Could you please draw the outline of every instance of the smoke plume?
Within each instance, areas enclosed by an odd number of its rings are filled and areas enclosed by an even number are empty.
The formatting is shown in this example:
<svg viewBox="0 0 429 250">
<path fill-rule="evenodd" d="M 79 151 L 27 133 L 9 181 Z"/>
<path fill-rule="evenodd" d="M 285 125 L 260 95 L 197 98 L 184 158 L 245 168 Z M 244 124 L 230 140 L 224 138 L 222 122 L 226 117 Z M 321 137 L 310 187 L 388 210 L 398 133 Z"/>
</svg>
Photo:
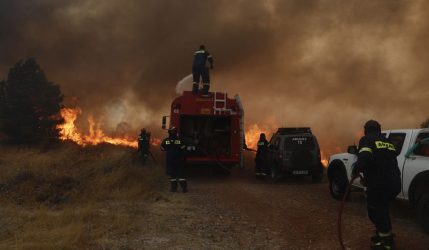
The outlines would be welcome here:
<svg viewBox="0 0 429 250">
<path fill-rule="evenodd" d="M 246 112 L 246 124 L 276 124 L 280 126 L 311 126 L 318 137 L 322 146 L 330 150 L 356 142 L 364 122 L 369 119 L 377 119 L 385 129 L 416 127 L 429 115 L 429 76 L 428 72 L 429 64 L 429 3 L 425 1 L 357 0 L 345 1 L 339 0 L 289 1 L 275 0 L 255 1 L 233 0 L 180 1 L 158 0 L 101 1 L 91 0 L 0 0 L 0 75 L 5 76 L 9 68 L 20 59 L 32 56 L 36 58 L 51 80 L 59 84 L 65 96 L 78 98 L 83 114 L 99 115 L 109 129 L 113 130 L 123 121 L 135 129 L 143 127 L 159 128 L 161 115 L 168 113 L 170 101 L 176 96 L 176 83 L 191 71 L 192 54 L 200 44 L 205 44 L 215 61 L 215 68 L 211 71 L 212 89 L 240 95 Z"/>
</svg>

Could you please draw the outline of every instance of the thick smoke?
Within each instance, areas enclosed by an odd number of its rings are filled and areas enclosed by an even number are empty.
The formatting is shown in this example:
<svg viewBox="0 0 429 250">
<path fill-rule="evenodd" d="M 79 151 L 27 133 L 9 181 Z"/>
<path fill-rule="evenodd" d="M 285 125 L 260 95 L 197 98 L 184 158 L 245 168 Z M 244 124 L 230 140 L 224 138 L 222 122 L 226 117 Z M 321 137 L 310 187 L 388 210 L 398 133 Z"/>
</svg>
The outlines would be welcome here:
<svg viewBox="0 0 429 250">
<path fill-rule="evenodd" d="M 215 68 L 212 72 L 213 89 L 227 91 L 231 94 L 240 93 L 246 112 L 246 124 L 257 123 L 263 126 L 265 122 L 282 126 L 311 126 L 324 147 L 330 149 L 356 142 L 363 123 L 369 119 L 378 119 L 384 128 L 396 128 L 415 127 L 429 115 L 429 90 L 428 84 L 429 49 L 429 5 L 427 1 L 355 0 L 284 1 L 280 0 L 253 1 L 235 0 L 180 1 L 158 0 L 101 1 L 91 0 L 0 0 L 0 75 L 5 76 L 9 67 L 21 58 L 35 56 L 51 80 L 61 85 L 63 92 L 70 97 L 77 97 L 84 113 L 102 116 L 108 127 L 114 128 L 121 122 L 126 122 L 136 129 L 143 126 L 158 127 L 161 114 L 168 114 L 170 100 L 175 96 L 175 84 L 191 72 L 192 52 L 204 43 L 215 59 Z"/>
</svg>

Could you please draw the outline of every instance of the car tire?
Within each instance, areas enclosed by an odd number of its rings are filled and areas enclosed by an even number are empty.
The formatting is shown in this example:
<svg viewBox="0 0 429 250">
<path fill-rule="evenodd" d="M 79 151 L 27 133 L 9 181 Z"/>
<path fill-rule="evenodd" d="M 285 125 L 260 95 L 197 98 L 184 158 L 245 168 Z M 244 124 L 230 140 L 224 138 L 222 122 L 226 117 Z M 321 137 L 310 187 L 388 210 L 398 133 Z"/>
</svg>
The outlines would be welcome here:
<svg viewBox="0 0 429 250">
<path fill-rule="evenodd" d="M 429 193 L 425 193 L 427 194 L 423 194 L 418 201 L 417 206 L 417 216 L 418 220 L 422 226 L 424 230 L 428 235 L 429 233 Z"/>
<path fill-rule="evenodd" d="M 339 169 L 335 169 L 330 176 L 329 181 L 329 183 L 330 193 L 333 198 L 338 200 L 342 200 L 348 184 L 348 180 L 347 177 L 344 172 Z"/>
<path fill-rule="evenodd" d="M 312 181 L 315 182 L 321 182 L 323 178 L 323 171 L 312 171 Z"/>
<path fill-rule="evenodd" d="M 274 164 L 271 168 L 270 179 L 272 182 L 277 182 L 281 180 L 282 176 L 282 174 L 278 166 L 276 165 L 278 164 Z"/>
</svg>

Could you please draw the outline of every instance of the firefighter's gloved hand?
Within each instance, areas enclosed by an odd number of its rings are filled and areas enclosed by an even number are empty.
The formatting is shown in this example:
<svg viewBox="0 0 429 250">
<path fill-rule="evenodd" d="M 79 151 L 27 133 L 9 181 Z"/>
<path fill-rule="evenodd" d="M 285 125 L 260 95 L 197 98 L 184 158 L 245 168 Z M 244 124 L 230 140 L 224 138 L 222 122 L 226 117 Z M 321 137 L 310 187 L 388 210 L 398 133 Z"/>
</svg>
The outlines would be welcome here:
<svg viewBox="0 0 429 250">
<path fill-rule="evenodd" d="M 351 178 L 359 177 L 360 176 L 361 168 L 356 165 L 356 164 L 355 162 L 352 166 L 352 169 Z"/>
</svg>

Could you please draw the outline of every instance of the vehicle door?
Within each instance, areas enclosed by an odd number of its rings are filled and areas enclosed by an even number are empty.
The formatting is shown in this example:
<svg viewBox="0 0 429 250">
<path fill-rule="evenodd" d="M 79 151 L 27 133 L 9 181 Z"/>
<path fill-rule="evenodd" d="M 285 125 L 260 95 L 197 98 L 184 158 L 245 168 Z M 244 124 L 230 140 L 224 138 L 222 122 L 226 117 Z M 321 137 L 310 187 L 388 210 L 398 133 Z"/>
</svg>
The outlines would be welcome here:
<svg viewBox="0 0 429 250">
<path fill-rule="evenodd" d="M 391 131 L 387 138 L 394 144 L 397 154 L 397 159 L 399 168 L 402 176 L 403 168 L 405 160 L 405 155 L 408 149 L 408 144 L 409 146 L 412 134 L 411 132 L 410 132 L 398 130 L 393 130 L 395 131 Z M 402 197 L 403 193 L 401 193 L 397 196 Z"/>
<path fill-rule="evenodd" d="M 402 174 L 403 192 L 403 198 L 408 199 L 409 195 L 409 191 L 410 185 L 414 177 L 418 174 L 424 171 L 429 171 L 429 131 L 424 131 L 419 133 L 416 139 L 414 145 L 410 149 L 405 155 L 405 161 L 403 170 Z"/>
</svg>

